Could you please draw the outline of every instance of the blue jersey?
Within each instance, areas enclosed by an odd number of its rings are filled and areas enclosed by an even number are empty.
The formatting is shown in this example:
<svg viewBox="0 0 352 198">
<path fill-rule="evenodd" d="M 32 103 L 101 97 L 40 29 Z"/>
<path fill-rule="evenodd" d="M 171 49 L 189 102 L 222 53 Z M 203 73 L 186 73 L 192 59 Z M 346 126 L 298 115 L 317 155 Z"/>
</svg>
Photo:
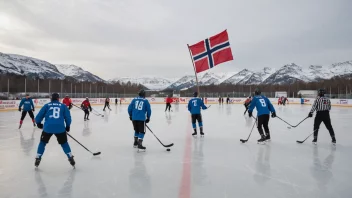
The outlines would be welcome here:
<svg viewBox="0 0 352 198">
<path fill-rule="evenodd" d="M 257 116 L 268 114 L 270 114 L 270 112 L 275 112 L 275 110 L 272 104 L 269 99 L 264 96 L 258 95 L 257 95 L 253 97 L 248 110 L 249 112 L 253 112 L 254 108 L 258 109 L 257 110 Z"/>
<path fill-rule="evenodd" d="M 35 108 L 33 102 L 31 98 L 23 98 L 20 103 L 19 105 L 20 109 L 23 105 L 23 111 L 30 111 Z"/>
<path fill-rule="evenodd" d="M 47 133 L 61 133 L 66 132 L 65 126 L 70 126 L 71 122 L 71 117 L 70 112 L 66 105 L 61 103 L 57 101 L 52 101 L 52 102 L 45 104 L 41 109 L 37 115 L 35 119 L 36 123 L 41 123 L 44 118 L 45 118 L 44 126 L 43 131 Z"/>
<path fill-rule="evenodd" d="M 189 110 L 191 114 L 200 114 L 201 112 L 201 108 L 203 109 L 207 109 L 207 108 L 204 104 L 202 100 L 199 98 L 193 98 L 189 101 L 188 106 L 188 110 Z"/>
<path fill-rule="evenodd" d="M 151 109 L 149 101 L 147 99 L 139 97 L 137 97 L 132 100 L 128 107 L 128 113 L 131 118 L 132 116 L 132 120 L 141 121 L 145 121 L 146 119 L 146 117 L 150 119 L 151 113 Z"/>
</svg>

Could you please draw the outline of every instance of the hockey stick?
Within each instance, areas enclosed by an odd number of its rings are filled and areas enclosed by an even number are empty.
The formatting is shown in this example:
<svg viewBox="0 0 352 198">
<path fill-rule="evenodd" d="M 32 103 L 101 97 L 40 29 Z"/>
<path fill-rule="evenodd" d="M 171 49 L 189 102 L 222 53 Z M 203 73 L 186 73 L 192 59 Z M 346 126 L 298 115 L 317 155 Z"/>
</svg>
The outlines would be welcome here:
<svg viewBox="0 0 352 198">
<path fill-rule="evenodd" d="M 298 139 L 296 142 L 301 144 L 305 142 L 310 136 L 314 134 L 315 131 L 312 133 L 306 138 L 302 141 L 298 141 Z"/>
<path fill-rule="evenodd" d="M 244 143 L 248 141 L 250 137 L 255 125 L 256 125 L 257 121 L 257 118 L 255 118 L 255 121 L 252 128 L 250 133 L 247 139 L 246 140 L 240 139 L 241 142 Z"/>
<path fill-rule="evenodd" d="M 152 131 L 147 125 L 145 125 L 148 129 L 155 137 L 164 147 L 171 147 L 175 144 L 172 143 L 168 145 L 164 145 L 159 139 Z"/>
<path fill-rule="evenodd" d="M 88 151 L 94 155 L 92 156 L 100 155 L 101 153 L 102 152 L 98 152 L 94 153 L 92 152 L 83 145 L 77 140 L 68 133 L 66 134 L 74 140 L 80 145 Z"/>
<path fill-rule="evenodd" d="M 94 115 L 104 117 L 104 115 L 100 114 L 96 114 L 95 112 L 91 111 Z M 80 110 L 84 111 L 82 108 L 72 103 L 72 105 L 76 107 L 77 108 L 82 109 Z M 94 110 L 93 108 L 92 110 Z"/>
<path fill-rule="evenodd" d="M 289 125 L 290 126 L 294 128 L 298 126 L 299 125 L 308 118 L 310 117 L 307 117 L 305 118 L 296 125 L 294 125 L 294 126 L 290 124 L 278 116 L 275 116 L 278 118 L 282 121 Z M 288 126 L 288 128 L 289 128 L 289 127 Z"/>
<path fill-rule="evenodd" d="M 100 113 L 98 111 L 92 108 L 92 110 L 94 110 L 92 111 L 93 114 L 97 115 L 97 116 L 101 116 L 104 117 L 104 115 Z M 93 112 L 93 111 L 95 111 Z M 96 113 L 98 113 L 96 114 Z M 94 113 L 95 112 L 95 113 Z"/>
</svg>

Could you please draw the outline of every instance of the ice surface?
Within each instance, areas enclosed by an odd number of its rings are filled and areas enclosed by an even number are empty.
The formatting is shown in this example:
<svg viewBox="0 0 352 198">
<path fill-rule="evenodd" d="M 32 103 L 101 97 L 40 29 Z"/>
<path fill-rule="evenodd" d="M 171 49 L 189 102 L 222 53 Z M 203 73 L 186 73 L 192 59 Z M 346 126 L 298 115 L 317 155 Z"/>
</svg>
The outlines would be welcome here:
<svg viewBox="0 0 352 198">
<path fill-rule="evenodd" d="M 33 127 L 27 116 L 21 130 L 17 129 L 20 112 L 0 112 L 0 198 L 60 197 L 85 198 L 109 197 L 176 198 L 216 198 L 221 197 L 274 198 L 351 197 L 352 185 L 350 181 L 352 174 L 351 164 L 352 140 L 350 125 L 352 108 L 332 107 L 331 117 L 338 143 L 335 149 L 330 143 L 330 137 L 324 125 L 321 126 L 317 147 L 311 144 L 311 138 L 302 144 L 297 144 L 295 140 L 302 140 L 312 132 L 313 119 L 308 119 L 296 128 L 289 129 L 280 119 L 270 119 L 272 141 L 265 145 L 255 144 L 259 136 L 256 128 L 247 144 L 243 144 L 238 140 L 247 138 L 254 120 L 243 116 L 244 109 L 243 105 L 213 105 L 203 113 L 205 138 L 193 138 L 189 115 L 185 105 L 173 106 L 173 112 L 164 114 L 164 105 L 152 105 L 152 117 L 149 126 L 164 144 L 174 143 L 170 153 L 158 143 L 152 134 L 147 132 L 144 143 L 147 148 L 146 153 L 137 153 L 133 147 L 133 130 L 126 111 L 127 106 L 112 106 L 112 112 L 105 112 L 104 118 L 91 115 L 89 122 L 83 122 L 83 112 L 77 109 L 72 110 L 73 123 L 71 129 L 71 135 L 80 141 L 93 152 L 101 151 L 102 155 L 94 157 L 71 139 L 69 141 L 77 164 L 76 169 L 72 169 L 54 135 L 47 147 L 38 170 L 34 169 L 34 159 L 41 132 Z M 295 125 L 307 115 L 310 106 L 289 105 L 285 107 L 276 107 L 278 116 Z M 94 108 L 101 111 L 102 106 L 95 106 Z"/>
</svg>

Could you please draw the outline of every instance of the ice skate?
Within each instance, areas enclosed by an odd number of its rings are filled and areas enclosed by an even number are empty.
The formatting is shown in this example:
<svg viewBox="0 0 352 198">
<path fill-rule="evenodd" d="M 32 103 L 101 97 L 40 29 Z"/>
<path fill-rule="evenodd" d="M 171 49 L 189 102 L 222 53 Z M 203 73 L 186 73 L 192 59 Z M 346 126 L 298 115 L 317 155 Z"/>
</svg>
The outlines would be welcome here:
<svg viewBox="0 0 352 198">
<path fill-rule="evenodd" d="M 200 128 L 200 133 L 201 137 L 204 137 L 203 127 Z"/>
<path fill-rule="evenodd" d="M 261 135 L 261 139 L 260 139 L 256 142 L 259 144 L 265 144 L 266 138 L 264 135 Z"/>
<path fill-rule="evenodd" d="M 315 136 L 312 142 L 314 145 L 317 145 L 317 137 Z"/>
<path fill-rule="evenodd" d="M 336 145 L 336 138 L 334 137 L 332 137 L 332 145 Z"/>
<path fill-rule="evenodd" d="M 33 126 L 36 127 L 36 125 L 33 121 Z"/>
<path fill-rule="evenodd" d="M 134 142 L 133 147 L 136 148 L 138 147 L 138 137 L 134 137 Z"/>
<path fill-rule="evenodd" d="M 21 129 L 22 124 L 19 124 L 19 128 L 17 129 Z"/>
<path fill-rule="evenodd" d="M 72 157 L 68 158 L 68 160 L 73 167 L 75 168 L 75 165 L 74 156 L 70 156 Z"/>
<path fill-rule="evenodd" d="M 265 140 L 266 142 L 270 142 L 271 141 L 270 134 L 268 134 L 267 136 L 266 134 Z"/>
<path fill-rule="evenodd" d="M 35 158 L 35 167 L 38 167 L 41 161 L 41 158 Z"/>
<path fill-rule="evenodd" d="M 192 136 L 195 137 L 197 136 L 197 129 L 194 129 L 194 133 L 192 133 Z"/>
<path fill-rule="evenodd" d="M 86 119 L 89 120 L 89 118 Z"/>
<path fill-rule="evenodd" d="M 138 152 L 145 152 L 146 149 L 147 148 L 142 145 L 143 140 L 141 139 L 139 139 L 138 142 Z"/>
<path fill-rule="evenodd" d="M 87 121 L 86 117 L 85 119 L 84 117 L 84 121 Z"/>
</svg>

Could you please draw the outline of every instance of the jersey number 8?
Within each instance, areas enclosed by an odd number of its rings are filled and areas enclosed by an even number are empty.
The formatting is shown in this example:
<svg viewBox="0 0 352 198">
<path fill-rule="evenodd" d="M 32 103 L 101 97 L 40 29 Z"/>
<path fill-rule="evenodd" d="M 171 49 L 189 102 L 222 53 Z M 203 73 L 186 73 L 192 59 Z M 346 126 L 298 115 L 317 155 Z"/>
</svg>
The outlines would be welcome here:
<svg viewBox="0 0 352 198">
<path fill-rule="evenodd" d="M 142 110 L 144 102 L 142 101 L 138 101 L 138 99 L 135 103 L 135 109 L 140 110 Z"/>
<path fill-rule="evenodd" d="M 53 114 L 54 115 L 50 116 L 56 119 L 60 117 L 60 108 L 58 107 L 50 107 L 49 111 L 50 110 L 53 110 Z"/>
<path fill-rule="evenodd" d="M 264 99 L 259 99 L 260 103 L 261 103 L 262 107 L 266 107 L 266 103 Z"/>
</svg>

